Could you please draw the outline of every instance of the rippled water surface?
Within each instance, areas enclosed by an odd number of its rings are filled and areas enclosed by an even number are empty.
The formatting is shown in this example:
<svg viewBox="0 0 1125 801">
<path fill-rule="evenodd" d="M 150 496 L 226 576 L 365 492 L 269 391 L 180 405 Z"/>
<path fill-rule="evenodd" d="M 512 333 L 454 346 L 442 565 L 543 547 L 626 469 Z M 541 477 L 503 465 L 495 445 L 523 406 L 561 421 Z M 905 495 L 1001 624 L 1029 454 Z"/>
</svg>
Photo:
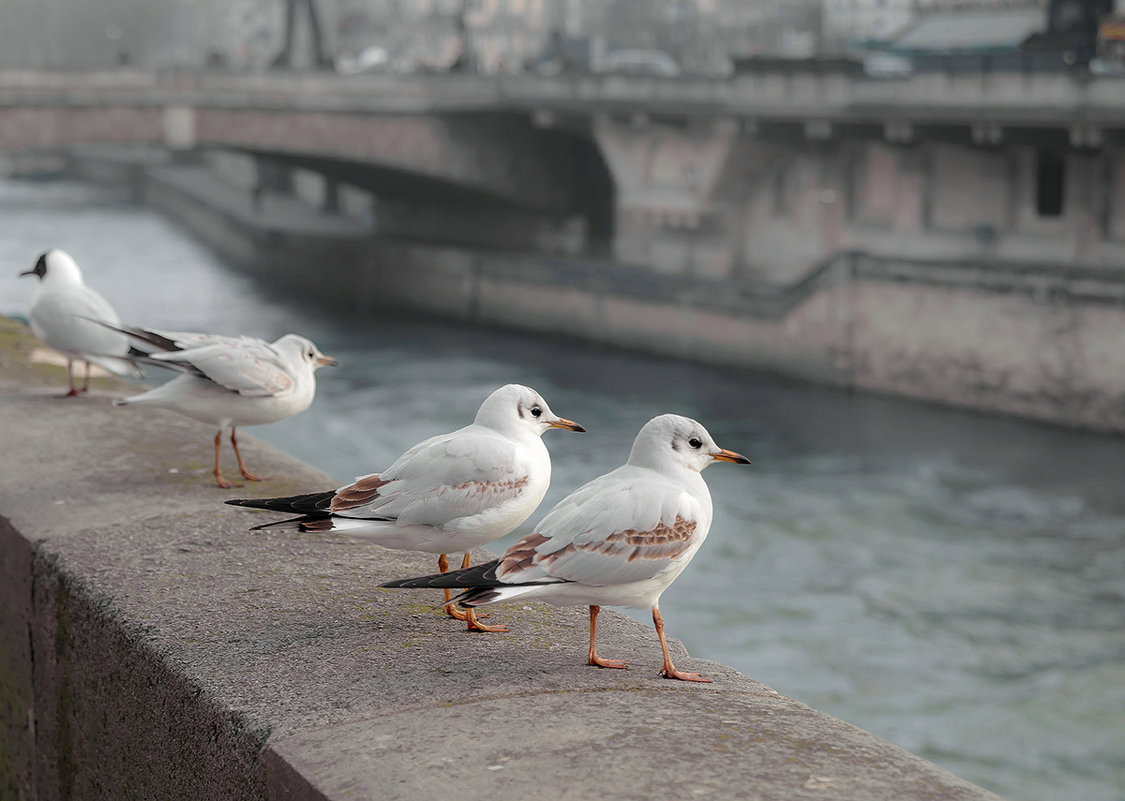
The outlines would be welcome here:
<svg viewBox="0 0 1125 801">
<path fill-rule="evenodd" d="M 539 388 L 557 413 L 583 422 L 590 434 L 547 433 L 555 470 L 548 505 L 594 475 L 621 464 L 641 423 L 669 410 L 699 418 L 721 445 L 750 455 L 752 467 L 717 464 L 705 473 L 715 499 L 715 523 L 707 544 L 661 602 L 668 627 L 694 654 L 725 662 L 793 697 L 866 728 L 979 784 L 1023 801 L 1125 800 L 1125 440 L 730 372 L 527 335 L 398 317 L 345 322 L 243 279 L 161 217 L 86 186 L 54 183 L 0 182 L 0 313 L 25 315 L 32 279 L 15 280 L 47 246 L 65 247 L 126 321 L 158 327 L 276 336 L 291 331 L 307 334 L 342 363 L 336 371 L 322 371 L 318 399 L 308 413 L 253 432 L 342 480 L 378 469 L 419 439 L 466 424 L 485 395 L 500 384 L 515 380 Z M 657 668 L 655 652 L 633 659 L 634 669 Z"/>
</svg>

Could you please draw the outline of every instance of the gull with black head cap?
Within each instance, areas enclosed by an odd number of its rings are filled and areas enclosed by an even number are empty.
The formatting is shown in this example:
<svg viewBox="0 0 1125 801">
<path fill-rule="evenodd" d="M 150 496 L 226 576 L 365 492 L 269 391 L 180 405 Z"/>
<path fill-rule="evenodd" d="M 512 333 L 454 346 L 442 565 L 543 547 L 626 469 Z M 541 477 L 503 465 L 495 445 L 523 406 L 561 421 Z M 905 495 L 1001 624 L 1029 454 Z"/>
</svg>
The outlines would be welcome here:
<svg viewBox="0 0 1125 801">
<path fill-rule="evenodd" d="M 98 323 L 119 324 L 118 314 L 105 298 L 87 285 L 77 264 L 69 254 L 58 248 L 40 254 L 33 269 L 20 273 L 20 277 L 33 275 L 40 279 L 31 296 L 28 318 L 33 332 L 45 344 L 66 356 L 69 388 L 67 396 L 76 396 L 89 390 L 91 362 L 117 375 L 136 376 L 141 374 L 130 358 L 130 346 L 126 336 Z M 74 361 L 86 362 L 85 379 L 81 390 L 75 384 Z"/>
<path fill-rule="evenodd" d="M 747 457 L 719 447 L 700 423 L 669 413 L 649 420 L 638 433 L 626 464 L 587 483 L 557 504 L 531 532 L 494 561 L 465 570 L 386 583 L 384 587 L 465 588 L 453 601 L 469 608 L 515 598 L 536 598 L 558 605 L 589 605 L 589 665 L 607 668 L 626 668 L 626 661 L 601 658 L 596 651 L 596 620 L 602 605 L 650 609 L 663 654 L 663 677 L 698 682 L 710 682 L 698 674 L 676 670 L 670 655 L 658 603 L 660 596 L 688 564 L 706 538 L 712 521 L 712 500 L 700 471 L 716 461 L 749 464 Z"/>
<path fill-rule="evenodd" d="M 353 483 L 335 490 L 280 498 L 229 500 L 228 504 L 291 513 L 298 517 L 256 527 L 260 529 L 281 527 L 320 532 L 335 531 L 371 540 L 385 547 L 439 553 L 438 570 L 448 570 L 448 552 L 464 552 L 462 568 L 469 567 L 470 550 L 505 536 L 525 521 L 538 506 L 550 485 L 551 461 L 541 435 L 552 428 L 581 432 L 586 430 L 573 421 L 556 416 L 540 394 L 527 386 L 511 384 L 495 390 L 481 405 L 473 423 L 456 431 L 426 439 L 403 453 L 386 470 L 357 478 Z M 462 612 L 446 604 L 447 613 L 465 621 L 472 631 L 507 631 L 507 627 L 482 625 L 472 609 Z"/>
</svg>

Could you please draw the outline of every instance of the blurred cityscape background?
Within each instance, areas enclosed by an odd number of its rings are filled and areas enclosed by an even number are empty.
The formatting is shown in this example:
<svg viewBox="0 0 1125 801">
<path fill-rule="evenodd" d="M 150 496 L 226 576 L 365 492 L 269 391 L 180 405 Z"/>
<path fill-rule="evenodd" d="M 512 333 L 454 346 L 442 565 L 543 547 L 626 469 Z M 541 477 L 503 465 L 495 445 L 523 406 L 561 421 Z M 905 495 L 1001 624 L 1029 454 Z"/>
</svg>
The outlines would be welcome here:
<svg viewBox="0 0 1125 801">
<path fill-rule="evenodd" d="M 798 58 L 852 54 L 900 56 L 924 50 L 948 50 L 966 46 L 989 53 L 1015 48 L 1032 34 L 1045 31 L 1092 40 L 1098 21 L 1114 10 L 1112 0 L 853 0 L 426 0 L 170 0 L 158 3 L 141 0 L 43 0 L 21 3 L 8 1 L 0 34 L 0 67 L 93 68 L 128 63 L 147 68 L 221 66 L 236 69 L 265 69 L 276 63 L 291 27 L 295 42 L 283 61 L 294 66 L 318 66 L 350 71 L 472 70 L 490 74 L 567 69 L 728 74 L 735 58 L 753 55 Z M 904 65 L 889 58 L 872 63 L 872 69 L 901 70 Z"/>
</svg>

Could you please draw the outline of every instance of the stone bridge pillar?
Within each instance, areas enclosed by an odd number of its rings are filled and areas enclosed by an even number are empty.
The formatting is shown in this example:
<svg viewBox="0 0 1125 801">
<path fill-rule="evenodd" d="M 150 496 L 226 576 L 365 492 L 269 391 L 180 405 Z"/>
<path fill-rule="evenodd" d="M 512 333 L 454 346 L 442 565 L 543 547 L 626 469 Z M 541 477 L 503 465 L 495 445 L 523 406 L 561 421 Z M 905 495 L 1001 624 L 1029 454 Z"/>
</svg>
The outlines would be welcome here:
<svg viewBox="0 0 1125 801">
<path fill-rule="evenodd" d="M 641 114 L 626 120 L 602 116 L 594 121 L 594 134 L 616 183 L 616 214 L 614 256 L 623 262 L 648 266 L 658 271 L 720 278 L 729 276 L 738 262 L 738 242 L 731 229 L 735 219 L 720 196 L 733 149 L 740 136 L 737 121 L 725 119 L 676 123 L 656 122 Z"/>
<path fill-rule="evenodd" d="M 187 106 L 172 105 L 163 109 L 162 118 L 163 144 L 172 151 L 184 151 L 193 149 L 197 144 L 196 115 L 193 107 Z"/>
</svg>

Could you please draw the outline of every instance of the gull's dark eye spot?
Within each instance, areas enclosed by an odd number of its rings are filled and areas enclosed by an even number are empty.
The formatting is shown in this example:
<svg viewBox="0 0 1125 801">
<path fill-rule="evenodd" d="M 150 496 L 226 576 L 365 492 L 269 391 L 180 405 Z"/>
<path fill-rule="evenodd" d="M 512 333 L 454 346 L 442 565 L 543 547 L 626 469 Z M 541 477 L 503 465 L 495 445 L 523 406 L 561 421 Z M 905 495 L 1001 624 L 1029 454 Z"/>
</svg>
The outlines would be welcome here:
<svg viewBox="0 0 1125 801">
<path fill-rule="evenodd" d="M 693 449 L 697 449 L 701 447 L 702 441 L 697 437 L 692 437 L 688 443 Z"/>
<path fill-rule="evenodd" d="M 531 413 L 533 417 L 538 418 L 542 415 L 542 410 L 539 406 L 535 406 L 531 408 Z"/>
</svg>

